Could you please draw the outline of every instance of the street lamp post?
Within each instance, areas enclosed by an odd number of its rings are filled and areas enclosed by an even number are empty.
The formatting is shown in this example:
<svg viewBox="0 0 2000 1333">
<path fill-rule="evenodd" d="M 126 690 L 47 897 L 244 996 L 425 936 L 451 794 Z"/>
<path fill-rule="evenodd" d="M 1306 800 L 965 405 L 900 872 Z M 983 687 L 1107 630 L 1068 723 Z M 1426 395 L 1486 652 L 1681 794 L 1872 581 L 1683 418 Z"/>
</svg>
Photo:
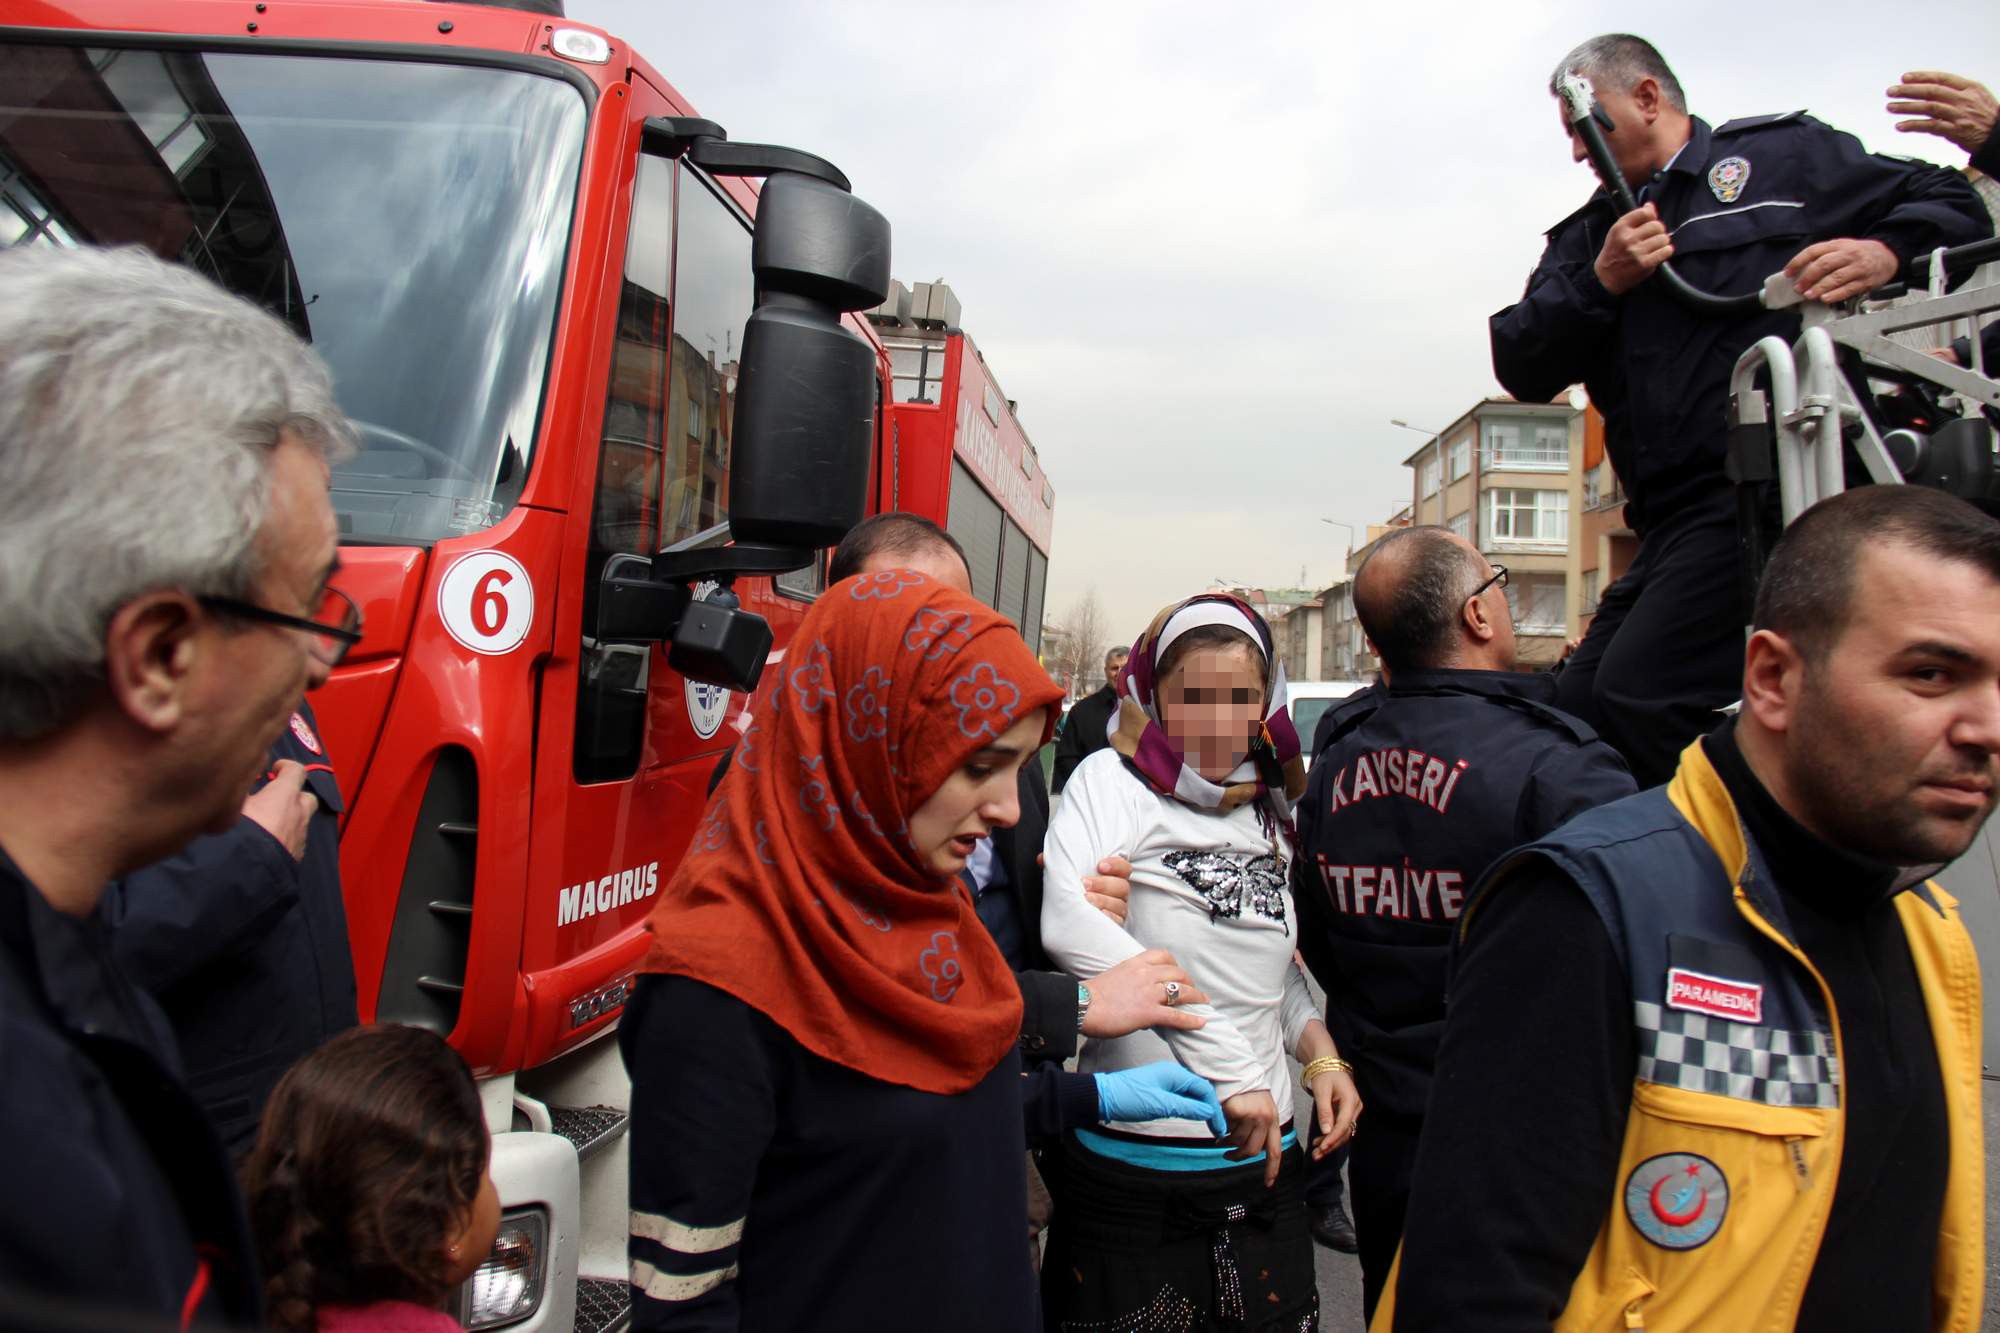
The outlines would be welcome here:
<svg viewBox="0 0 2000 1333">
<path fill-rule="evenodd" d="M 1340 564 L 1342 572 L 1345 573 L 1347 563 L 1351 558 L 1356 542 L 1356 530 L 1353 525 L 1340 521 L 1322 517 L 1320 522 L 1346 530 L 1348 540 Z"/>
<path fill-rule="evenodd" d="M 1442 443 L 1442 432 L 1429 430 L 1413 425 L 1402 419 L 1389 419 L 1391 425 L 1431 437 L 1434 445 L 1436 462 L 1438 469 L 1438 519 L 1441 525 L 1444 520 L 1444 493 L 1447 482 L 1444 453 Z M 1416 503 L 1420 509 L 1423 498 L 1420 494 Z M 1421 513 L 1413 513 L 1413 518 L 1421 518 Z"/>
</svg>

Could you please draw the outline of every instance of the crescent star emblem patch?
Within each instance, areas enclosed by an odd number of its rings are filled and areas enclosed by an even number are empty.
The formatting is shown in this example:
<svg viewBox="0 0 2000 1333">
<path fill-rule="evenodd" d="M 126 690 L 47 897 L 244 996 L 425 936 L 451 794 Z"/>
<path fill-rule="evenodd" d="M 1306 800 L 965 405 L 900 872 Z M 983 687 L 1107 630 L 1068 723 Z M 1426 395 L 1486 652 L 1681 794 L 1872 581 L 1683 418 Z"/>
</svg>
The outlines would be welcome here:
<svg viewBox="0 0 2000 1333">
<path fill-rule="evenodd" d="M 1708 172 L 1707 179 L 1712 192 L 1719 202 L 1726 204 L 1735 202 L 1741 195 L 1751 174 L 1751 164 L 1742 156 L 1731 156 L 1715 163 Z"/>
<path fill-rule="evenodd" d="M 1729 1182 L 1713 1161 L 1695 1154 L 1673 1153 L 1651 1157 L 1634 1168 L 1624 1190 L 1624 1204 L 1629 1220 L 1645 1239 L 1665 1249 L 1679 1251 L 1697 1248 L 1712 1239 L 1721 1227 L 1730 1202 Z"/>
</svg>

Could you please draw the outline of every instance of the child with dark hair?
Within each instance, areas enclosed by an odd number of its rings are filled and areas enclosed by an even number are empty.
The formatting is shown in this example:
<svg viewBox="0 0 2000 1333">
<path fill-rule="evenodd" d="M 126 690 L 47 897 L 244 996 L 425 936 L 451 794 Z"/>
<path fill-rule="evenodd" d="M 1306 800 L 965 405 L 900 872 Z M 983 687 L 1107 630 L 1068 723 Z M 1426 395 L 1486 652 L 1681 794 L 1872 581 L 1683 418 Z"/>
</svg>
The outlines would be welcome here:
<svg viewBox="0 0 2000 1333">
<path fill-rule="evenodd" d="M 448 1333 L 461 1325 L 444 1311 L 451 1294 L 483 1261 L 498 1231 L 499 1203 L 489 1172 L 490 1141 L 476 1085 L 460 1057 L 437 1035 L 419 1028 L 383 1024 L 343 1032 L 292 1066 L 273 1091 L 244 1172 L 245 1195 L 266 1276 L 266 1296 L 272 1328 L 320 1333 Z"/>
</svg>

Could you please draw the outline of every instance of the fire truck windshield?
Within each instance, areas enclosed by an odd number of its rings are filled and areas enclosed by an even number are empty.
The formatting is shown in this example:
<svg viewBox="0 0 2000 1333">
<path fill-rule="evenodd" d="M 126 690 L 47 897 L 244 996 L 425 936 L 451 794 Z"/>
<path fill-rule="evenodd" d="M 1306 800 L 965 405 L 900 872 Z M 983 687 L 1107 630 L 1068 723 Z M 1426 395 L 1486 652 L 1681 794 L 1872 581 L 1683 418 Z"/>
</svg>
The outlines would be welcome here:
<svg viewBox="0 0 2000 1333">
<path fill-rule="evenodd" d="M 194 267 L 285 318 L 331 365 L 340 403 L 356 424 L 361 448 L 335 469 L 332 492 L 345 542 L 419 545 L 496 523 L 519 497 L 533 454 L 587 118 L 583 97 L 567 82 L 514 69 L 305 55 L 0 44 L 0 245 L 137 244 Z"/>
</svg>

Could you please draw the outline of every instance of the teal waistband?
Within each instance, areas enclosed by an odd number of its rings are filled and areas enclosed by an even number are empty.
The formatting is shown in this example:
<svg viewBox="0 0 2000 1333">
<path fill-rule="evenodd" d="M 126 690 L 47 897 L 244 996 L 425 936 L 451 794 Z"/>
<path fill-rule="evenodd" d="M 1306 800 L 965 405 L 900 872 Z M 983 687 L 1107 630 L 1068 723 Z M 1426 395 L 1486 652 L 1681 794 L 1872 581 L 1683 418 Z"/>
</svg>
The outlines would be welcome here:
<svg viewBox="0 0 2000 1333">
<path fill-rule="evenodd" d="M 1184 1146 L 1163 1140 L 1135 1141 L 1103 1134 L 1089 1129 L 1077 1129 L 1075 1133 L 1080 1144 L 1093 1153 L 1135 1166 L 1158 1171 L 1201 1172 L 1235 1169 L 1263 1161 L 1266 1154 L 1241 1160 L 1229 1160 L 1226 1155 L 1236 1149 L 1230 1146 L 1212 1146 L 1196 1143 Z M 1297 1141 L 1295 1131 L 1287 1130 L 1281 1141 L 1281 1150 L 1289 1150 Z"/>
</svg>

